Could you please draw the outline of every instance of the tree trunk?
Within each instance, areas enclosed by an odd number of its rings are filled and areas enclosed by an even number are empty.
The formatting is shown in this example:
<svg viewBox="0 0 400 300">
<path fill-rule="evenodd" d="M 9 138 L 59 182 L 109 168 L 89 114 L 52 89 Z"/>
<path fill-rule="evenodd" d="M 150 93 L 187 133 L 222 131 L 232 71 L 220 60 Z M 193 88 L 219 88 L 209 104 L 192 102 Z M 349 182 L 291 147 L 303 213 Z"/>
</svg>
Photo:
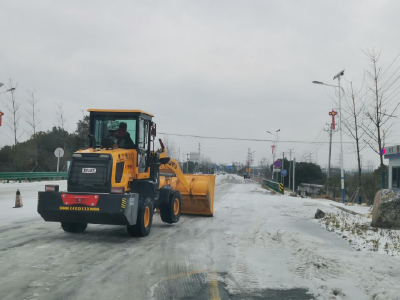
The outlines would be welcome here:
<svg viewBox="0 0 400 300">
<path fill-rule="evenodd" d="M 375 79 L 374 77 L 375 84 L 375 88 L 376 108 L 376 119 L 377 137 L 378 145 L 380 160 L 380 166 L 383 167 L 383 161 L 382 144 L 380 128 L 381 124 L 380 123 L 380 114 L 379 116 L 381 106 L 379 102 L 378 82 L 378 76 L 376 66 L 376 62 L 375 60 L 373 61 L 374 67 L 374 71 Z"/>
</svg>

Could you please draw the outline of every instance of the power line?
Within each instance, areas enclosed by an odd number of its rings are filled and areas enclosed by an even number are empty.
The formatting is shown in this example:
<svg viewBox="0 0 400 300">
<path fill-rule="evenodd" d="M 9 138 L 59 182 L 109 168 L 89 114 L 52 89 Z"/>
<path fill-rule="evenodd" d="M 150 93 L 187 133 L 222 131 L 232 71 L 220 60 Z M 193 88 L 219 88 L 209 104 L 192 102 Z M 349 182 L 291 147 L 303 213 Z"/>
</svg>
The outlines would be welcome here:
<svg viewBox="0 0 400 300">
<path fill-rule="evenodd" d="M 181 134 L 167 133 L 159 132 L 159 134 L 169 135 L 174 136 L 186 137 L 197 138 L 207 139 L 228 140 L 246 141 L 263 142 L 275 142 L 274 140 L 264 139 L 249 139 L 243 138 L 223 137 L 202 136 L 194 135 L 187 135 Z M 286 143 L 309 143 L 313 144 L 330 143 L 328 142 L 322 142 L 306 141 L 292 140 L 294 141 L 289 140 L 285 141 L 279 140 L 279 143 L 283 142 Z M 351 144 L 354 142 L 342 142 L 347 144 Z M 331 142 L 333 143 L 340 144 L 340 142 Z"/>
</svg>

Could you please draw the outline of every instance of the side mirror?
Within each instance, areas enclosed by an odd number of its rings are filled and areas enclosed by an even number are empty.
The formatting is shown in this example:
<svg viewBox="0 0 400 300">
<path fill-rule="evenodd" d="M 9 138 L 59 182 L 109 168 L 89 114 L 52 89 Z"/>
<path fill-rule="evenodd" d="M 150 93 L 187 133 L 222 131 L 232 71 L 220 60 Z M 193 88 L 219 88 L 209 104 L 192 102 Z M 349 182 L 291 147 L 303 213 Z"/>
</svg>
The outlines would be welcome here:
<svg viewBox="0 0 400 300">
<path fill-rule="evenodd" d="M 170 161 L 170 157 L 163 157 L 165 158 L 160 158 L 159 160 L 161 164 L 168 164 Z"/>
<path fill-rule="evenodd" d="M 91 134 L 88 135 L 89 143 L 89 148 L 96 148 L 96 142 L 95 137 Z"/>
</svg>

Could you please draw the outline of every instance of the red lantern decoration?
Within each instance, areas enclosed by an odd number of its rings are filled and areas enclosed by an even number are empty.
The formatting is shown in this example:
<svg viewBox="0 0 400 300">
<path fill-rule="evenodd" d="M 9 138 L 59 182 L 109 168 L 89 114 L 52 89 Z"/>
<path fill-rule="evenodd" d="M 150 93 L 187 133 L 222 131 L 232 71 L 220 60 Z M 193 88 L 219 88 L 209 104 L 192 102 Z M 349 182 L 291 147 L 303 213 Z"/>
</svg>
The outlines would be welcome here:
<svg viewBox="0 0 400 300">
<path fill-rule="evenodd" d="M 332 115 L 332 126 L 331 124 L 333 131 L 335 128 L 335 116 L 339 113 L 337 112 L 332 109 L 331 113 L 330 111 L 329 114 L 331 117 Z"/>
</svg>

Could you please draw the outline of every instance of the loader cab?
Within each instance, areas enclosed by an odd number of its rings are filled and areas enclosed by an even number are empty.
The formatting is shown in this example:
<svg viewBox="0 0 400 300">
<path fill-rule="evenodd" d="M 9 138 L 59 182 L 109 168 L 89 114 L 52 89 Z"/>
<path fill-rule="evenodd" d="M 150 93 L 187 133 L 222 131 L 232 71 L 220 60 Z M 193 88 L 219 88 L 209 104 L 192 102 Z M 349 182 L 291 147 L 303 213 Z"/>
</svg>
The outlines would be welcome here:
<svg viewBox="0 0 400 300">
<path fill-rule="evenodd" d="M 90 146 L 93 148 L 110 148 L 137 149 L 138 159 L 137 164 L 139 173 L 145 172 L 149 166 L 148 162 L 148 158 L 150 155 L 150 130 L 152 123 L 152 119 L 153 115 L 143 111 L 137 110 L 117 110 L 95 109 L 89 109 L 90 115 L 90 127 L 89 131 L 91 136 L 92 141 Z"/>
<path fill-rule="evenodd" d="M 68 176 L 68 192 L 87 192 L 112 193 L 115 188 L 120 192 L 125 192 L 130 190 L 130 183 L 136 179 L 150 180 L 150 129 L 153 124 L 152 119 L 153 115 L 139 110 L 112 110 L 90 109 L 89 140 L 89 148 L 78 151 L 72 155 L 71 165 Z"/>
</svg>

